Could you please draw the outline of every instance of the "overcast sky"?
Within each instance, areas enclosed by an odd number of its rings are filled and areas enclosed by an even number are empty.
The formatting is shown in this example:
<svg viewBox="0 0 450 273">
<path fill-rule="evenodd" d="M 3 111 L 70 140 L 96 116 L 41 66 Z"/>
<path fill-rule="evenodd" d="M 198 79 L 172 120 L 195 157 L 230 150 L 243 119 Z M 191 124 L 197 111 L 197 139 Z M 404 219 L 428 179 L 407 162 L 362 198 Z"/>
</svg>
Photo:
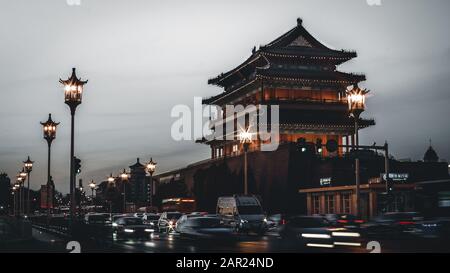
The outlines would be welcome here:
<svg viewBox="0 0 450 273">
<path fill-rule="evenodd" d="M 238 65 L 251 54 L 252 47 L 266 44 L 295 26 L 297 17 L 302 17 L 304 26 L 318 39 L 333 48 L 356 50 L 360 56 L 339 68 L 344 71 L 364 73 L 368 76 L 364 86 L 372 90 L 364 117 L 374 117 L 378 125 L 362 132 L 361 142 L 368 143 L 389 141 L 392 154 L 398 158 L 421 159 L 431 139 L 441 159 L 450 159 L 450 90 L 450 41 L 448 29 L 450 22 L 450 0 L 417 1 L 407 0 L 381 0 L 382 6 L 369 6 L 365 0 L 222 1 L 172 0 L 81 0 L 81 6 L 68 5 L 72 0 L 0 0 L 0 170 L 14 177 L 28 154 L 36 161 L 31 184 L 36 189 L 46 181 L 46 146 L 39 121 L 45 121 L 51 111 L 55 120 L 61 122 L 53 146 L 52 172 L 58 191 L 68 191 L 70 128 L 69 110 L 63 101 L 63 91 L 57 80 L 69 77 L 72 67 L 77 67 L 80 77 L 89 79 L 76 119 L 76 153 L 83 161 L 82 177 L 86 184 L 92 178 L 98 181 L 134 163 L 137 157 L 146 162 L 151 155 L 158 163 L 158 172 L 167 171 L 209 157 L 209 148 L 200 144 L 172 141 L 170 134 L 172 119 L 169 114 L 173 106 L 179 104 L 193 105 L 193 96 L 209 97 L 222 91 L 218 88 L 207 84 L 207 80 Z"/>
</svg>

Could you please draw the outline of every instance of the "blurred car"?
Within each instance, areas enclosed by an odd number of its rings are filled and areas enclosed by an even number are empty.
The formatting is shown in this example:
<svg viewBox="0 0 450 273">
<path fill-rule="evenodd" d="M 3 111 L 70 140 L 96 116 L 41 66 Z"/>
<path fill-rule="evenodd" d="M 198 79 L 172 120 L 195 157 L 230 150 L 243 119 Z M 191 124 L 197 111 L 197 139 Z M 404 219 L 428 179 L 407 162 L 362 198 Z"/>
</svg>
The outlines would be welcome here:
<svg viewBox="0 0 450 273">
<path fill-rule="evenodd" d="M 287 216 L 283 214 L 275 214 L 267 217 L 267 226 L 269 230 L 274 230 L 278 229 L 285 224 L 286 224 L 286 220 Z"/>
<path fill-rule="evenodd" d="M 183 225 L 184 222 L 187 221 L 188 218 L 197 217 L 217 217 L 217 215 L 207 214 L 209 213 L 204 213 L 192 212 L 194 213 L 186 214 L 182 215 L 176 222 L 175 224 L 174 231 L 178 232 L 178 231 L 177 227 Z"/>
<path fill-rule="evenodd" d="M 280 227 L 280 235 L 282 239 L 288 240 L 291 242 L 300 243 L 300 247 L 303 247 L 333 248 L 337 246 L 354 247 L 361 247 L 361 235 L 359 232 L 355 232 L 345 228 L 335 228 L 332 224 L 322 217 L 316 216 L 293 216 L 286 219 L 286 223 Z"/>
<path fill-rule="evenodd" d="M 111 222 L 114 223 L 115 223 L 118 219 L 123 218 L 128 216 L 125 214 L 113 214 L 111 217 Z"/>
<path fill-rule="evenodd" d="M 134 217 L 143 218 L 144 214 L 145 213 L 139 212 L 133 214 Z"/>
<path fill-rule="evenodd" d="M 148 238 L 150 234 L 154 232 L 154 229 L 148 225 L 145 225 L 142 219 L 138 217 L 124 217 L 120 218 L 113 223 L 113 232 L 115 232 L 118 238 Z"/>
<path fill-rule="evenodd" d="M 178 220 L 183 214 L 179 212 L 163 212 L 160 216 L 157 226 L 158 231 L 162 233 L 162 232 L 167 233 L 174 231 L 175 227 L 175 225 Z"/>
<path fill-rule="evenodd" d="M 111 222 L 110 215 L 107 213 L 88 213 L 90 214 L 86 214 L 84 220 L 85 220 L 85 224 L 92 225 L 107 225 L 111 224 Z"/>
<path fill-rule="evenodd" d="M 227 197 L 219 197 L 217 202 L 216 213 L 223 220 L 226 225 L 233 227 L 239 232 L 247 233 L 254 232 L 260 235 L 264 235 L 267 230 L 267 220 L 260 201 L 256 195 L 234 195 Z"/>
<path fill-rule="evenodd" d="M 305 247 L 315 247 L 334 248 L 331 231 L 329 229 L 329 224 L 324 218 L 315 216 L 293 216 L 286 220 L 286 224 L 282 226 L 280 231 L 280 235 L 282 239 L 287 240 L 298 243 Z"/>
<path fill-rule="evenodd" d="M 144 213 L 144 216 L 142 218 L 144 223 L 152 226 L 156 228 L 158 226 L 158 222 L 160 218 L 160 215 L 153 213 Z"/>
<path fill-rule="evenodd" d="M 355 228 L 361 227 L 359 226 L 364 223 L 364 220 L 363 220 L 359 218 L 354 215 L 348 214 L 327 214 L 323 216 L 330 224 L 336 227 Z"/>
<path fill-rule="evenodd" d="M 234 234 L 234 228 L 225 226 L 219 217 L 215 216 L 204 217 L 198 216 L 192 216 L 190 217 L 185 217 L 182 222 L 177 223 L 177 230 L 180 234 L 180 236 L 185 237 L 201 239 L 209 239 L 228 238 Z"/>
<path fill-rule="evenodd" d="M 387 213 L 383 215 L 376 217 L 371 221 L 367 223 L 360 226 L 365 235 L 369 237 L 382 238 L 399 238 L 403 236 L 409 236 L 414 232 L 416 227 L 419 222 L 423 221 L 423 217 L 420 213 L 414 212 L 396 212 L 392 213 Z"/>
</svg>

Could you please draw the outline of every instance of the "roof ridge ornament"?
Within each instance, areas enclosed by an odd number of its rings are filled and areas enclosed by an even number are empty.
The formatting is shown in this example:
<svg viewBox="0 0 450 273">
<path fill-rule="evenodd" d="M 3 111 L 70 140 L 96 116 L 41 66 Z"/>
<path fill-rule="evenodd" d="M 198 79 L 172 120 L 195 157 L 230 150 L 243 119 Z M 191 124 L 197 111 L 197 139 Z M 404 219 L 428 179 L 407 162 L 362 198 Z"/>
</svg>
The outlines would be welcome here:
<svg viewBox="0 0 450 273">
<path fill-rule="evenodd" d="M 297 19 L 297 25 L 300 26 L 301 26 L 303 21 L 299 16 Z"/>
</svg>

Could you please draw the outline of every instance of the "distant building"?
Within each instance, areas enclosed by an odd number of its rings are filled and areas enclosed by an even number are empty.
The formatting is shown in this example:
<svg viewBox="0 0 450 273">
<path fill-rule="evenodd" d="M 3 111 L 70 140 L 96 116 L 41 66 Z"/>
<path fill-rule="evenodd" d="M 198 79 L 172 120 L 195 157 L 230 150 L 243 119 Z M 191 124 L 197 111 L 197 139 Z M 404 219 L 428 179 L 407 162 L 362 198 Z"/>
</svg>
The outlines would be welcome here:
<svg viewBox="0 0 450 273">
<path fill-rule="evenodd" d="M 144 207 L 149 205 L 149 199 L 151 187 L 149 187 L 149 179 L 146 174 L 146 167 L 140 163 L 140 159 L 137 157 L 137 162 L 129 167 L 130 169 L 130 175 L 129 184 L 131 188 L 131 201 L 138 207 Z"/>
</svg>

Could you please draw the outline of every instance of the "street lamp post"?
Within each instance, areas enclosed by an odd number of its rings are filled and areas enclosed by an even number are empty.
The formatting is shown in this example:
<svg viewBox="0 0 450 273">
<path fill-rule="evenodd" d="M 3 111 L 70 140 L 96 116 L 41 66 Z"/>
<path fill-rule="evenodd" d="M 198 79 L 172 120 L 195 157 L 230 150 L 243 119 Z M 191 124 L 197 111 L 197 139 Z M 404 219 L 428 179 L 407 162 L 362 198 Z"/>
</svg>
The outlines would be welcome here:
<svg viewBox="0 0 450 273">
<path fill-rule="evenodd" d="M 355 146 L 356 153 L 355 164 L 355 172 L 356 194 L 356 210 L 355 214 L 360 217 L 360 170 L 359 149 L 358 144 L 359 146 L 359 121 L 361 113 L 365 110 L 365 96 L 369 91 L 365 89 L 360 89 L 357 83 L 355 83 L 352 89 L 347 90 L 347 99 L 348 103 L 349 111 L 351 115 L 354 119 Z"/>
<path fill-rule="evenodd" d="M 22 179 L 19 173 L 16 178 L 16 187 L 18 190 L 18 201 L 17 199 L 18 205 L 17 204 L 18 211 L 18 216 L 21 216 L 22 206 Z"/>
<path fill-rule="evenodd" d="M 16 204 L 16 194 L 17 188 L 16 186 L 18 185 L 14 185 L 12 188 L 13 200 L 13 215 L 16 216 L 17 209 Z"/>
<path fill-rule="evenodd" d="M 89 81 L 83 81 L 76 76 L 76 70 L 77 69 L 73 68 L 71 77 L 65 81 L 60 79 L 60 83 L 64 85 L 65 103 L 69 106 L 71 113 L 71 140 L 70 163 L 70 217 L 71 229 L 74 219 L 75 211 L 76 207 L 75 192 L 76 183 L 75 178 L 74 155 L 74 132 L 75 114 L 77 106 L 81 104 L 82 100 L 83 86 Z"/>
<path fill-rule="evenodd" d="M 114 179 L 112 172 L 109 177 L 107 179 L 109 185 L 114 184 L 115 182 L 115 177 Z M 110 214 L 112 220 L 112 200 L 109 200 L 110 206 Z"/>
<path fill-rule="evenodd" d="M 149 162 L 146 165 L 146 171 L 149 173 L 150 177 L 150 185 L 151 189 L 150 200 L 150 206 L 153 207 L 153 199 L 155 192 L 154 193 L 155 189 L 153 178 L 153 175 L 156 169 L 157 163 L 153 161 L 152 157 Z"/>
<path fill-rule="evenodd" d="M 28 156 L 27 160 L 23 162 L 24 164 L 25 170 L 27 174 L 27 208 L 26 210 L 27 214 L 30 214 L 30 174 L 32 171 L 32 169 L 34 161 L 31 161 L 30 156 Z"/>
<path fill-rule="evenodd" d="M 22 168 L 21 172 L 19 174 L 22 186 L 21 184 L 21 205 L 20 203 L 21 209 L 21 214 L 25 214 L 25 198 L 24 185 L 27 177 L 27 173 L 25 172 L 25 168 Z"/>
<path fill-rule="evenodd" d="M 127 182 L 129 178 L 129 174 L 127 173 L 125 169 L 124 169 L 122 173 L 120 175 L 121 181 L 123 185 L 123 212 L 126 213 L 126 182 Z"/>
<path fill-rule="evenodd" d="M 244 195 L 248 195 L 248 160 L 247 155 L 250 145 L 252 142 L 252 133 L 249 132 L 249 129 L 245 131 L 240 132 L 239 137 L 240 141 L 243 145 L 244 153 Z"/>
<path fill-rule="evenodd" d="M 48 120 L 44 122 L 40 122 L 43 127 L 43 138 L 47 141 L 48 147 L 48 152 L 47 173 L 47 182 L 46 186 L 47 190 L 47 198 L 46 202 L 47 210 L 47 217 L 51 216 L 50 215 L 51 208 L 50 203 L 51 199 L 50 196 L 51 190 L 50 192 L 51 182 L 51 148 L 52 142 L 56 137 L 56 132 L 57 126 L 61 123 L 57 122 L 54 122 L 52 119 L 51 114 L 49 114 Z"/>
</svg>

